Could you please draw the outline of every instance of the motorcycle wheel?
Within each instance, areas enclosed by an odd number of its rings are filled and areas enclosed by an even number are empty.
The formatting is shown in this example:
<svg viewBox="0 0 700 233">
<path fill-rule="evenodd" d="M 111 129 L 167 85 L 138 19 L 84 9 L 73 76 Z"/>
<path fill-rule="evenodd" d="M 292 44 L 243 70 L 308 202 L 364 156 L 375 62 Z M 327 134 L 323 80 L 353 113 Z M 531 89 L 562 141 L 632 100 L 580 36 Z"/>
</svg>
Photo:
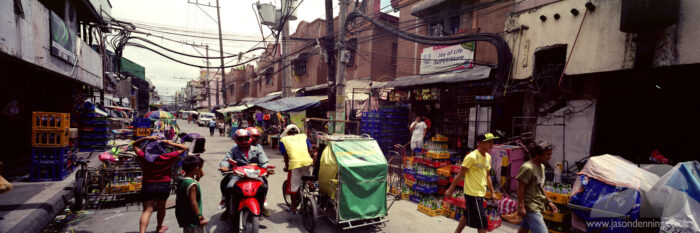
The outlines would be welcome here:
<svg viewBox="0 0 700 233">
<path fill-rule="evenodd" d="M 302 203 L 303 217 L 303 223 L 306 230 L 312 233 L 314 232 L 317 222 L 316 223 L 318 216 L 317 210 L 318 212 L 318 207 L 316 202 L 312 197 L 304 196 L 303 199 Z"/>
<path fill-rule="evenodd" d="M 243 228 L 242 233 L 258 233 L 259 229 L 259 217 L 253 214 L 247 209 L 243 209 L 240 214 L 242 215 L 243 224 Z"/>
</svg>

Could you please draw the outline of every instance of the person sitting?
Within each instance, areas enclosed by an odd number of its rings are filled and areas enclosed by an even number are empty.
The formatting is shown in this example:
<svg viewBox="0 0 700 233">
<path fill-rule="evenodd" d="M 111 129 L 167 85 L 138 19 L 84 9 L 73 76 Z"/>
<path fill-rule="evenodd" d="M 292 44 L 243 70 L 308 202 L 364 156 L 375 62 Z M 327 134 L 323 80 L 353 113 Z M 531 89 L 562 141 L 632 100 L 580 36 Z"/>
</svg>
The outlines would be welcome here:
<svg viewBox="0 0 700 233">
<path fill-rule="evenodd" d="M 249 127 L 245 129 L 250 133 L 251 137 L 251 147 L 257 147 L 262 153 L 266 155 L 263 148 L 262 149 L 262 145 L 260 145 L 259 141 L 262 135 L 259 129 L 254 127 Z M 266 208 L 267 202 L 268 201 L 265 201 L 262 211 L 263 215 L 267 217 L 271 216 L 271 212 Z M 264 177 L 263 176 L 264 185 L 268 187 L 268 182 L 266 178 Z M 268 170 L 270 174 L 274 174 L 274 170 Z"/>
<path fill-rule="evenodd" d="M 230 170 L 235 166 L 242 166 L 254 164 L 262 168 L 267 168 L 269 161 L 264 152 L 258 147 L 251 147 L 251 140 L 250 133 L 245 129 L 238 129 L 234 134 L 234 140 L 236 143 L 227 153 L 220 162 L 220 169 L 222 172 L 226 172 Z M 240 177 L 230 175 L 223 178 L 220 184 L 222 195 L 222 200 L 220 204 L 223 205 L 227 203 L 227 201 L 238 201 L 236 200 L 228 200 L 226 198 L 231 191 L 237 196 L 242 195 L 242 191 L 234 185 L 240 180 Z M 257 196 L 259 203 L 263 203 L 265 199 L 267 191 L 267 187 L 264 185 L 258 189 Z M 228 211 L 225 211 L 220 218 L 224 219 L 228 218 Z M 235 202 L 233 206 L 238 206 Z"/>
<path fill-rule="evenodd" d="M 305 134 L 299 134 L 300 130 L 295 124 L 289 124 L 281 135 L 279 146 L 281 154 L 283 155 L 285 164 L 284 171 L 288 173 L 287 183 L 288 187 L 285 188 L 288 194 L 291 194 L 292 204 L 289 210 L 292 213 L 296 213 L 299 202 L 299 196 L 297 194 L 300 187 L 302 176 L 308 176 L 310 173 L 310 168 L 313 163 L 312 155 L 312 147 Z"/>
</svg>

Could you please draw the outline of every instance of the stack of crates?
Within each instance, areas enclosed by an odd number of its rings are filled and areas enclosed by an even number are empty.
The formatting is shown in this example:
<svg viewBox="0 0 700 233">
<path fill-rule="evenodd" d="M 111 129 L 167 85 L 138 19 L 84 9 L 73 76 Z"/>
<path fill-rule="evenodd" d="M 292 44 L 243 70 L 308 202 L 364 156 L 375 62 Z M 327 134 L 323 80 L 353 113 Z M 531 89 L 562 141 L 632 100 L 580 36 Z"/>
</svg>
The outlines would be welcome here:
<svg viewBox="0 0 700 233">
<path fill-rule="evenodd" d="M 408 129 L 409 125 L 408 116 L 409 112 L 408 108 L 399 106 L 387 106 L 381 108 L 379 111 L 384 118 L 381 125 L 381 132 L 379 142 L 380 147 L 384 151 L 392 150 L 394 145 L 399 144 L 405 144 L 410 141 L 410 137 Z"/>
<path fill-rule="evenodd" d="M 32 117 L 32 141 L 31 143 L 32 149 L 30 173 L 30 181 L 36 182 L 47 181 L 59 181 L 65 179 L 72 171 L 72 159 L 73 153 L 69 148 L 69 137 L 70 113 L 40 112 L 33 112 Z"/>
<path fill-rule="evenodd" d="M 151 126 L 151 120 L 147 118 L 138 118 L 133 121 L 133 130 L 134 140 L 151 135 L 152 131 Z"/>
<path fill-rule="evenodd" d="M 373 111 L 367 112 L 363 112 L 361 118 L 361 133 L 369 135 L 377 141 L 381 136 L 381 131 L 382 123 L 384 116 L 378 111 Z"/>
<path fill-rule="evenodd" d="M 79 144 L 80 151 L 84 152 L 97 150 L 105 148 L 108 144 L 110 137 L 108 122 L 108 118 L 94 111 L 94 107 L 88 109 L 81 114 L 80 125 L 81 126 L 79 134 L 80 137 Z"/>
</svg>

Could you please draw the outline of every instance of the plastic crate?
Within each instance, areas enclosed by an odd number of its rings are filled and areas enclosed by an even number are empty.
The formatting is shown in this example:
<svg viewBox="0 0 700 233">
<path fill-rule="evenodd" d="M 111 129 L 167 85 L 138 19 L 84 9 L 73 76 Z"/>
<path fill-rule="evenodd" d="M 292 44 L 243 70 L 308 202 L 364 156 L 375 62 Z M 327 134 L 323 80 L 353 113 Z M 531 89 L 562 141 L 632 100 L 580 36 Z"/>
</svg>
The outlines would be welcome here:
<svg viewBox="0 0 700 233">
<path fill-rule="evenodd" d="M 107 127 L 99 127 L 97 126 L 93 128 L 93 131 L 96 132 L 106 132 L 110 129 Z"/>
<path fill-rule="evenodd" d="M 136 128 L 134 131 L 134 136 L 138 137 L 142 137 L 151 135 L 152 129 L 150 128 Z"/>
<path fill-rule="evenodd" d="M 432 137 L 431 140 L 431 141 L 436 142 L 446 142 L 448 141 L 448 137 L 434 136 L 436 137 Z"/>
<path fill-rule="evenodd" d="M 443 209 L 443 215 L 448 218 L 454 219 L 456 214 L 456 212 L 449 209 Z"/>
<path fill-rule="evenodd" d="M 419 203 L 421 202 L 421 198 L 420 197 L 415 195 L 411 195 L 409 198 L 409 200 L 415 203 Z"/>
<path fill-rule="evenodd" d="M 402 192 L 401 197 L 402 200 L 406 200 L 410 199 L 410 196 L 412 196 L 408 193 L 403 193 Z"/>
<path fill-rule="evenodd" d="M 502 225 L 502 221 L 501 219 L 495 220 L 488 219 L 488 224 L 487 231 L 490 232 L 498 228 Z"/>
<path fill-rule="evenodd" d="M 72 154 L 71 154 L 67 146 L 60 148 L 32 148 L 31 152 L 32 156 L 32 164 L 65 164 L 68 160 Z"/>
<path fill-rule="evenodd" d="M 69 128 L 66 128 L 62 130 L 49 131 L 39 130 L 32 130 L 32 139 L 31 146 L 34 147 L 67 147 L 69 143 Z"/>
<path fill-rule="evenodd" d="M 32 130 L 62 130 L 70 128 L 70 113 L 43 112 L 32 112 Z"/>
<path fill-rule="evenodd" d="M 68 164 L 63 163 L 61 164 L 32 164 L 30 170 L 30 181 L 34 182 L 51 181 L 60 181 L 64 179 L 71 174 L 72 170 L 72 166 L 68 166 Z"/>
<path fill-rule="evenodd" d="M 443 152 L 439 153 L 433 152 L 428 152 L 427 155 L 428 158 L 437 159 L 449 159 L 451 155 L 449 154 L 451 153 Z"/>
<path fill-rule="evenodd" d="M 410 180 L 406 179 L 405 182 L 405 184 L 411 187 L 413 187 L 414 183 L 415 185 L 415 180 Z"/>
<path fill-rule="evenodd" d="M 462 197 L 458 197 L 456 198 L 454 197 L 449 196 L 444 198 L 444 201 L 457 207 L 464 209 L 466 208 L 465 199 Z"/>
<path fill-rule="evenodd" d="M 567 205 L 571 196 L 570 194 L 561 194 L 549 192 L 545 192 L 546 196 L 549 197 L 552 202 L 556 204 L 560 204 Z"/>
<path fill-rule="evenodd" d="M 404 174 L 415 175 L 416 173 L 413 169 L 405 168 L 404 169 Z"/>
<path fill-rule="evenodd" d="M 417 180 L 427 182 L 436 182 L 439 180 L 439 176 L 435 175 L 424 175 L 416 173 L 414 176 L 416 179 Z"/>
<path fill-rule="evenodd" d="M 432 187 L 430 188 L 426 187 L 416 184 L 413 185 L 413 190 L 426 194 L 432 194 L 437 193 L 438 190 L 437 187 Z"/>
<path fill-rule="evenodd" d="M 133 123 L 134 128 L 150 128 L 151 126 L 151 120 L 147 118 L 138 118 L 134 120 Z"/>
<path fill-rule="evenodd" d="M 570 216 L 570 212 L 560 209 L 561 212 L 555 213 L 548 209 L 546 209 L 541 213 L 544 219 L 547 220 L 554 222 L 560 223 L 564 223 L 564 221 L 568 221 L 571 217 Z"/>
<path fill-rule="evenodd" d="M 455 214 L 455 220 L 459 221 L 461 219 L 462 215 L 461 213 L 457 212 Z"/>
<path fill-rule="evenodd" d="M 451 175 L 451 166 L 445 166 L 437 169 L 437 171 L 438 175 L 448 177 L 452 176 Z"/>
<path fill-rule="evenodd" d="M 423 213 L 431 217 L 433 217 L 443 215 L 443 209 L 432 209 L 426 206 L 420 205 L 418 205 L 418 211 Z"/>
</svg>

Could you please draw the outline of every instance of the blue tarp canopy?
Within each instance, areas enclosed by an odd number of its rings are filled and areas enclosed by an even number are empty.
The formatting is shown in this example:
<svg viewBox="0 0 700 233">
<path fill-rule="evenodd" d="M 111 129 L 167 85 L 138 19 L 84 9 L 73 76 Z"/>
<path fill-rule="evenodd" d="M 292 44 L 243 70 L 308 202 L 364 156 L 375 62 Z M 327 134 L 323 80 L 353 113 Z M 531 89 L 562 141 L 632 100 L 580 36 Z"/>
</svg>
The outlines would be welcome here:
<svg viewBox="0 0 700 233">
<path fill-rule="evenodd" d="M 272 111 L 285 112 L 292 112 L 301 111 L 310 108 L 319 106 L 320 102 L 319 98 L 307 97 L 287 97 L 281 99 L 267 102 L 263 103 L 256 104 L 256 106 L 267 109 Z"/>
</svg>

